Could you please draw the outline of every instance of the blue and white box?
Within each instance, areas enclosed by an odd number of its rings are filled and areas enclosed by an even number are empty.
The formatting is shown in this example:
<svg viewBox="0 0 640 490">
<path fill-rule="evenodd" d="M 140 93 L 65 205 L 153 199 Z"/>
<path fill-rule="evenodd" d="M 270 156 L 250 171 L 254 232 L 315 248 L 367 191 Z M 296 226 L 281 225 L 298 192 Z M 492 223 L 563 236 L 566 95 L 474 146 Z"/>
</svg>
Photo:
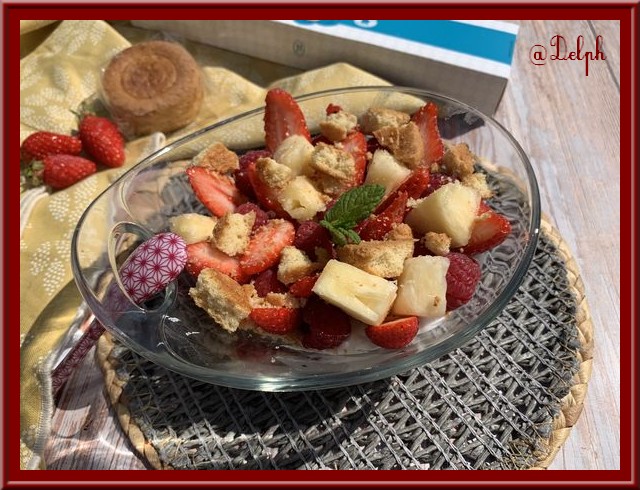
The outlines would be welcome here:
<svg viewBox="0 0 640 490">
<path fill-rule="evenodd" d="M 249 20 L 223 20 L 201 21 L 133 21 L 135 26 L 168 31 L 192 40 L 207 43 L 221 48 L 302 69 L 311 69 L 337 62 L 348 62 L 398 85 L 419 87 L 458 99 L 492 116 L 500 101 L 509 77 L 518 29 L 516 24 L 494 20 L 282 20 L 269 21 Z"/>
</svg>

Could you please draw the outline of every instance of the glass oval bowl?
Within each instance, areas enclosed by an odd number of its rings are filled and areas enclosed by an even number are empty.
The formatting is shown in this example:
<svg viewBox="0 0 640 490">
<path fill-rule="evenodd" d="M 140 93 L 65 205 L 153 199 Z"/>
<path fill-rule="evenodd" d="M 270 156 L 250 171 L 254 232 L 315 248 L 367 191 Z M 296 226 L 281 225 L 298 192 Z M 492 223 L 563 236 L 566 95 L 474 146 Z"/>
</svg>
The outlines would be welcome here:
<svg viewBox="0 0 640 490">
<path fill-rule="evenodd" d="M 187 212 L 207 212 L 193 196 L 184 171 L 191 157 L 215 141 L 220 141 L 238 153 L 262 147 L 264 143 L 263 107 L 199 130 L 170 144 L 143 160 L 116 181 L 95 200 L 82 215 L 72 240 L 72 268 L 78 287 L 98 321 L 124 345 L 151 361 L 181 374 L 214 384 L 243 389 L 269 391 L 290 391 L 338 387 L 382 379 L 427 363 L 466 343 L 493 321 L 514 295 L 528 268 L 536 246 L 540 219 L 539 195 L 535 176 L 527 157 L 517 141 L 495 120 L 456 100 L 418 89 L 383 86 L 335 89 L 297 97 L 312 134 L 317 133 L 318 124 L 325 116 L 325 108 L 331 102 L 358 116 L 372 106 L 391 108 L 411 113 L 429 100 L 439 106 L 439 126 L 444 141 L 452 143 L 465 142 L 479 158 L 478 167 L 485 174 L 496 196 L 488 202 L 508 218 L 513 231 L 501 245 L 476 257 L 482 268 L 481 282 L 472 300 L 438 321 L 422 322 L 419 333 L 410 345 L 397 351 L 377 347 L 366 339 L 363 327 L 355 327 L 349 340 L 337 349 L 322 351 L 287 345 L 246 333 L 227 334 L 204 311 L 195 306 L 187 291 L 196 283 L 185 270 L 160 296 L 139 306 L 127 299 L 116 271 L 127 255 L 142 241 L 169 228 L 169 218 Z"/>
</svg>

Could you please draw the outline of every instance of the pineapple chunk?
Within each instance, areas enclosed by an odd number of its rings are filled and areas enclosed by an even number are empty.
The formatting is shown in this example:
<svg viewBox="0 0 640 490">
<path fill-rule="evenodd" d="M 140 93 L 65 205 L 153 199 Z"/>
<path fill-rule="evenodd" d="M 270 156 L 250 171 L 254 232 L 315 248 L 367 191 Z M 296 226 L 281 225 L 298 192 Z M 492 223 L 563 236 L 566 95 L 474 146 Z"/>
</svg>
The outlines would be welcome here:
<svg viewBox="0 0 640 490">
<path fill-rule="evenodd" d="M 326 204 L 323 194 L 317 190 L 306 176 L 298 176 L 291 181 L 278 195 L 278 200 L 286 212 L 295 219 L 300 220 L 307 220 L 313 218 L 315 214 L 326 209 Z"/>
<path fill-rule="evenodd" d="M 480 194 L 474 189 L 465 186 L 458 182 L 445 184 L 422 201 L 412 210 L 408 214 L 405 221 L 412 229 L 420 234 L 424 234 L 428 232 L 445 233 L 451 238 L 451 247 L 458 247 L 465 246 L 469 241 L 471 232 L 480 202 Z"/>
<path fill-rule="evenodd" d="M 368 273 L 348 264 L 332 259 L 326 265 L 314 286 L 312 291 L 329 303 L 341 309 L 354 318 L 370 325 L 377 325 L 383 322 L 396 297 L 397 285 L 394 283 Z"/>
<path fill-rule="evenodd" d="M 273 155 L 273 159 L 279 163 L 285 165 L 291 169 L 294 175 L 300 175 L 305 173 L 311 160 L 311 156 L 315 147 L 305 138 L 299 135 L 293 135 L 286 138 L 277 148 Z"/>
<path fill-rule="evenodd" d="M 449 265 L 449 258 L 434 256 L 418 256 L 405 261 L 403 273 L 398 279 L 398 294 L 392 308 L 392 313 L 398 315 L 414 315 L 429 318 L 435 318 L 443 316 L 446 311 L 446 292 L 447 288 L 446 275 Z"/>
<path fill-rule="evenodd" d="M 187 213 L 170 218 L 169 222 L 170 226 L 170 231 L 180 236 L 185 240 L 186 244 L 191 244 L 207 240 L 212 238 L 213 230 L 217 222 L 216 218 L 210 216 L 202 215 L 195 213 Z"/>
<path fill-rule="evenodd" d="M 394 190 L 410 175 L 411 171 L 407 168 L 399 164 L 397 160 L 386 150 L 377 149 L 368 168 L 365 184 L 379 184 L 385 186 L 385 194 L 389 194 Z"/>
</svg>

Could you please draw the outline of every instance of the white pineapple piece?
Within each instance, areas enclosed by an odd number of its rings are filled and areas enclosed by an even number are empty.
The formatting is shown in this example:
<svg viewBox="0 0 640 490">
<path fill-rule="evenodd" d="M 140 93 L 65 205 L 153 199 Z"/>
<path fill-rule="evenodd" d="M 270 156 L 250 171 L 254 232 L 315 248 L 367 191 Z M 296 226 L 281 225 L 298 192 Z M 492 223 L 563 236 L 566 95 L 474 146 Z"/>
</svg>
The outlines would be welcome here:
<svg viewBox="0 0 640 490">
<path fill-rule="evenodd" d="M 298 176 L 291 180 L 287 185 L 278 195 L 278 200 L 286 212 L 293 218 L 301 221 L 313 218 L 318 212 L 323 211 L 326 207 L 325 196 L 317 190 L 306 176 Z"/>
<path fill-rule="evenodd" d="M 446 311 L 446 293 L 447 289 L 446 274 L 449 267 L 449 258 L 437 256 L 419 256 L 405 260 L 403 272 L 398 279 L 398 294 L 392 308 L 392 313 L 397 315 L 410 316 L 414 315 L 431 319 L 443 316 Z"/>
<path fill-rule="evenodd" d="M 273 159 L 279 163 L 285 165 L 291 169 L 294 175 L 303 175 L 308 167 L 310 162 L 314 147 L 307 139 L 299 135 L 292 135 L 283 140 L 277 148 L 273 155 Z"/>
<path fill-rule="evenodd" d="M 185 240 L 186 244 L 190 244 L 208 240 L 212 237 L 213 230 L 217 222 L 216 218 L 195 213 L 187 213 L 170 218 L 169 223 L 170 227 L 170 231 L 180 236 Z"/>
<path fill-rule="evenodd" d="M 374 153 L 372 160 L 368 166 L 367 175 L 365 180 L 365 184 L 379 184 L 385 186 L 385 194 L 389 194 L 398 187 L 410 175 L 411 171 L 407 168 L 399 163 L 387 150 L 379 149 Z"/>
<path fill-rule="evenodd" d="M 458 182 L 452 182 L 441 187 L 423 200 L 413 209 L 408 213 L 405 222 L 421 235 L 429 232 L 444 233 L 451 238 L 451 247 L 459 247 L 464 246 L 468 243 L 481 199 L 480 195 L 475 189 L 465 186 Z"/>
<path fill-rule="evenodd" d="M 329 303 L 339 308 L 354 318 L 370 325 L 378 325 L 385 319 L 396 297 L 397 287 L 395 283 L 368 273 L 348 264 L 332 259 L 326 265 L 313 288 L 313 292 Z"/>
</svg>

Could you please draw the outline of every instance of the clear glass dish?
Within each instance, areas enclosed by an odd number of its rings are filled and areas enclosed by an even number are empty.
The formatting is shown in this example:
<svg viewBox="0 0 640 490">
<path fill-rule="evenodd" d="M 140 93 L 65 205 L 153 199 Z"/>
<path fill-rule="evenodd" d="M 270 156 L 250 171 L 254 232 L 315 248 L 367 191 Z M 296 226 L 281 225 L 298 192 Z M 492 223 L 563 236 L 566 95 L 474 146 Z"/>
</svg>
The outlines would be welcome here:
<svg viewBox="0 0 640 490">
<path fill-rule="evenodd" d="M 478 157 L 497 196 L 489 202 L 510 220 L 513 232 L 501 245 L 477 257 L 482 267 L 481 284 L 472 300 L 437 322 L 423 323 L 417 337 L 403 350 L 386 350 L 369 343 L 361 330 L 354 329 L 351 339 L 338 349 L 319 351 L 277 344 L 245 333 L 230 335 L 216 327 L 212 319 L 194 305 L 187 292 L 195 281 L 185 272 L 158 297 L 141 306 L 134 305 L 123 293 L 116 271 L 124 259 L 141 241 L 168 229 L 169 217 L 193 210 L 205 211 L 196 200 L 186 180 L 184 169 L 191 157 L 215 141 L 221 141 L 236 152 L 263 147 L 263 109 L 258 109 L 207 127 L 170 144 L 142 161 L 115 182 L 90 205 L 81 218 L 73 237 L 71 258 L 74 276 L 80 291 L 98 320 L 122 343 L 142 356 L 173 371 L 214 384 L 243 389 L 269 391 L 290 391 L 336 387 L 368 382 L 391 376 L 432 361 L 469 341 L 498 315 L 514 295 L 530 264 L 537 242 L 540 218 L 540 203 L 536 179 L 525 152 L 505 128 L 493 119 L 456 100 L 418 89 L 391 87 L 354 87 L 316 93 L 297 98 L 313 135 L 330 102 L 358 115 L 372 105 L 413 112 L 429 99 L 440 107 L 439 124 L 443 140 L 454 143 L 466 142 Z"/>
</svg>

